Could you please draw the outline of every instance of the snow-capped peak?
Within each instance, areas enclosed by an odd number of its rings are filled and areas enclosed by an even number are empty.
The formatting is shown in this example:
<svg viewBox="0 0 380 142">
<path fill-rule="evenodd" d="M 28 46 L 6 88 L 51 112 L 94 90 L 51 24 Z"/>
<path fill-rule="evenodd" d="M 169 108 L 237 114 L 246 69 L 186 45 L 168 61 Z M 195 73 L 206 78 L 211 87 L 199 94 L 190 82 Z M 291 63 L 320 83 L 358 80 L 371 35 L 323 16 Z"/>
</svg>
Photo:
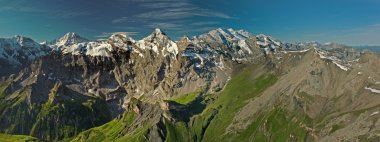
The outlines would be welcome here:
<svg viewBox="0 0 380 142">
<path fill-rule="evenodd" d="M 230 38 L 233 36 L 231 35 L 221 28 L 218 28 L 218 29 L 210 31 L 209 33 L 215 36 L 220 36 L 220 35 L 225 37 L 226 38 Z"/>
<path fill-rule="evenodd" d="M 252 34 L 247 31 L 246 31 L 242 29 L 239 30 L 235 32 L 240 33 L 238 34 L 242 35 L 246 37 L 252 36 Z"/>
<path fill-rule="evenodd" d="M 157 40 L 169 39 L 170 38 L 166 36 L 166 32 L 165 34 L 161 29 L 157 28 L 150 34 L 150 35 L 144 38 L 144 40 L 148 40 L 152 41 Z"/>
<path fill-rule="evenodd" d="M 111 35 L 108 40 L 107 42 L 113 46 L 126 50 L 130 50 L 131 49 L 130 44 L 131 43 L 136 42 L 130 37 L 126 35 L 128 34 L 122 33 L 116 33 L 112 35 Z"/>
<path fill-rule="evenodd" d="M 269 46 L 267 45 L 274 44 L 276 46 L 281 46 L 282 43 L 278 40 L 271 37 L 272 36 L 263 35 L 265 34 L 260 34 L 256 36 L 257 40 L 257 44 L 264 46 Z"/>
<path fill-rule="evenodd" d="M 161 29 L 157 28 L 156 27 L 153 33 L 158 34 L 164 34 L 165 35 L 164 31 L 163 33 Z"/>
<path fill-rule="evenodd" d="M 20 46 L 22 47 L 35 48 L 40 48 L 40 44 L 36 43 L 35 41 L 30 38 L 25 37 L 20 35 L 16 35 L 13 39 L 14 43 L 16 43 Z M 14 46 L 12 47 L 16 47 L 18 46 Z"/>
<path fill-rule="evenodd" d="M 89 40 L 86 39 L 73 32 L 70 32 L 64 35 L 64 36 L 57 40 L 56 45 L 60 46 L 64 46 L 80 43 L 84 42 L 88 42 Z"/>
<path fill-rule="evenodd" d="M 36 58 L 41 56 L 46 55 L 45 48 L 42 48 L 42 45 L 41 45 L 30 38 L 25 37 L 20 35 L 17 35 L 11 38 L 0 38 L 0 59 L 4 59 L 11 64 L 16 65 L 21 65 L 26 62 L 30 61 Z"/>
<path fill-rule="evenodd" d="M 145 49 L 152 50 L 158 54 L 161 54 L 165 56 L 170 54 L 174 55 L 173 58 L 178 54 L 178 49 L 177 44 L 168 37 L 161 29 L 157 28 L 149 35 L 141 40 L 137 41 L 136 43 L 139 48 L 144 50 Z"/>
<path fill-rule="evenodd" d="M 215 42 L 222 43 L 229 45 L 234 42 L 238 42 L 238 41 L 247 39 L 248 37 L 252 35 L 248 32 L 243 30 L 239 30 L 235 31 L 235 30 L 231 28 L 227 29 L 217 28 L 217 29 L 209 31 L 209 32 L 195 37 L 193 38 L 197 41 Z"/>
<path fill-rule="evenodd" d="M 44 45 L 48 44 L 48 41 L 42 41 L 44 42 L 40 42 L 39 44 Z"/>
<path fill-rule="evenodd" d="M 148 42 L 156 44 L 166 44 L 163 42 L 170 41 L 172 40 L 162 31 L 160 30 L 162 29 L 156 28 L 150 35 L 142 39 L 144 42 Z"/>
</svg>

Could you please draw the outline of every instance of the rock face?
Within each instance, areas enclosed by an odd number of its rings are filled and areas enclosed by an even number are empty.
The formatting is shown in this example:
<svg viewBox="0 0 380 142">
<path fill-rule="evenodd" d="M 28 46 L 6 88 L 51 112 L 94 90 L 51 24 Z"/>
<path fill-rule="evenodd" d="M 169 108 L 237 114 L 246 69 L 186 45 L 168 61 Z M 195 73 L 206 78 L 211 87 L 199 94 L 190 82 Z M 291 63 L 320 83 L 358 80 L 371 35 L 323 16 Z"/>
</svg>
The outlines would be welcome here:
<svg viewBox="0 0 380 142">
<path fill-rule="evenodd" d="M 139 41 L 134 40 L 123 35 L 112 35 L 108 41 L 96 42 L 81 40 L 80 36 L 70 33 L 66 35 L 54 44 L 50 53 L 35 60 L 30 67 L 23 69 L 19 74 L 8 77 L 2 82 L 4 103 L 1 120 L 3 132 L 23 134 L 29 134 L 47 140 L 61 139 L 66 136 L 72 136 L 83 129 L 93 127 L 110 120 L 123 113 L 131 98 L 141 98 L 145 101 L 153 103 L 163 101 L 175 96 L 202 90 L 206 88 L 212 92 L 212 88 L 216 91 L 223 87 L 228 78 L 230 70 L 228 66 L 233 61 L 223 61 L 223 56 L 214 57 L 224 64 L 222 68 L 216 68 L 215 63 L 212 59 L 195 58 L 201 56 L 196 53 L 184 56 L 184 52 L 191 42 L 187 41 L 178 41 L 178 44 L 167 37 L 165 33 L 157 28 L 151 35 Z M 56 122 L 66 126 L 74 125 L 72 129 L 79 129 L 76 132 L 61 130 L 56 135 L 49 132 L 55 129 L 62 129 L 66 127 L 53 125 L 47 122 Z M 83 112 L 74 110 L 72 115 L 65 115 L 67 105 L 74 105 L 75 109 L 83 108 Z M 89 125 L 72 121 L 69 116 L 78 116 L 79 121 L 93 122 Z M 91 117 L 81 117 L 83 113 L 89 113 L 93 115 L 102 115 L 95 120 Z M 10 116 L 19 115 L 18 110 L 23 114 L 23 120 L 15 120 Z M 30 107 L 8 108 L 5 104 L 24 105 Z M 31 120 L 28 126 L 18 123 L 27 119 Z M 86 110 L 87 101 L 93 111 Z M 49 106 L 57 109 L 45 109 Z M 91 106 L 102 106 L 99 108 L 92 108 Z M 17 101 L 9 101 L 16 97 Z M 41 122 L 41 116 L 46 122 Z M 182 53 L 178 52 L 182 49 Z"/>
<path fill-rule="evenodd" d="M 3 39 L 0 49 L 5 51 L 7 55 L 22 55 L 17 51 L 29 53 L 28 60 L 17 60 L 20 64 L 27 66 L 2 79 L 0 85 L 0 132 L 5 133 L 31 135 L 41 139 L 50 141 L 66 139 L 74 136 L 73 141 L 86 140 L 91 141 L 91 135 L 102 135 L 105 141 L 126 140 L 145 141 L 186 140 L 190 141 L 227 140 L 238 140 L 239 132 L 249 132 L 253 124 L 260 118 L 270 120 L 272 112 L 282 114 L 286 119 L 280 121 L 291 121 L 301 133 L 289 131 L 288 140 L 306 139 L 332 141 L 346 132 L 337 130 L 335 124 L 355 127 L 368 119 L 377 118 L 376 114 L 369 116 L 365 113 L 359 117 L 352 116 L 349 109 L 375 111 L 377 103 L 368 103 L 366 99 L 354 97 L 360 93 L 377 100 L 376 93 L 379 89 L 377 56 L 367 53 L 358 52 L 353 49 L 336 44 L 302 43 L 295 44 L 285 43 L 265 35 L 255 36 L 243 30 L 217 29 L 191 39 L 184 37 L 177 41 L 172 41 L 161 29 L 155 29 L 151 34 L 139 41 L 122 34 L 111 35 L 107 41 L 90 41 L 74 33 L 69 33 L 57 40 L 43 45 L 34 42 L 30 39 Z M 379 126 L 367 124 L 377 129 L 364 132 L 353 132 L 353 137 L 347 137 L 348 141 L 358 137 L 373 136 Z M 257 132 L 267 138 L 278 133 L 262 125 L 258 125 Z M 4 66 L 18 65 L 6 58 Z M 359 99 L 357 103 L 347 104 L 346 100 Z M 301 118 L 315 120 L 312 124 Z M 316 130 L 316 124 L 324 125 Z M 355 126 L 350 124 L 347 122 L 355 122 Z M 334 131 L 329 131 L 334 125 Z M 19 46 L 22 50 L 15 49 Z"/>
<path fill-rule="evenodd" d="M 48 54 L 50 48 L 45 45 L 42 45 L 36 42 L 29 38 L 21 36 L 16 36 L 12 38 L 0 38 L 0 67 L 2 71 L 0 72 L 0 76 L 4 76 L 9 75 L 13 73 L 17 73 L 20 69 L 24 68 L 30 65 L 31 62 L 39 57 L 43 56 Z"/>
</svg>

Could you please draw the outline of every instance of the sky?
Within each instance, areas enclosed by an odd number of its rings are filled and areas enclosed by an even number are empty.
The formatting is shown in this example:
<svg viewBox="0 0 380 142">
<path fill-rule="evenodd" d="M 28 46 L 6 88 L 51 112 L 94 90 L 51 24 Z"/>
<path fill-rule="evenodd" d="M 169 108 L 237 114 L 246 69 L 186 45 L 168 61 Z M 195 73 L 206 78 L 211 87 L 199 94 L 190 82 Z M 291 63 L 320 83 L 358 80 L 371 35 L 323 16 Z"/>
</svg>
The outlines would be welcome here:
<svg viewBox="0 0 380 142">
<path fill-rule="evenodd" d="M 160 28 L 168 34 L 172 39 L 176 40 L 185 35 L 191 36 L 198 35 L 219 27 L 223 28 L 244 29 L 254 34 L 265 34 L 286 42 L 305 42 L 309 41 L 328 42 L 336 42 L 349 45 L 380 45 L 380 0 L 37 0 L 0 0 L 0 37 L 11 37 L 15 35 L 22 35 L 33 38 L 37 41 L 52 40 L 60 37 L 69 32 L 74 32 L 89 39 L 103 39 L 115 32 L 126 32 L 135 39 L 139 39 L 148 35 L 156 28 Z"/>
</svg>

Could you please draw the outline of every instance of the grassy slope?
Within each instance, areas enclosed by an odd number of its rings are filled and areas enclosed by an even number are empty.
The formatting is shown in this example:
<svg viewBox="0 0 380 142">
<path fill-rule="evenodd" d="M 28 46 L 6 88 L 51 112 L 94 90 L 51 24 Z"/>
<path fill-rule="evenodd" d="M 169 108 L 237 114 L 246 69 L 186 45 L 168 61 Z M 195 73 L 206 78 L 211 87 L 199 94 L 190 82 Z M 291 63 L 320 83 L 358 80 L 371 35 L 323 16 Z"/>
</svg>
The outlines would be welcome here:
<svg viewBox="0 0 380 142">
<path fill-rule="evenodd" d="M 71 137 L 84 130 L 97 125 L 103 124 L 110 119 L 108 110 L 105 105 L 105 103 L 96 98 L 91 98 L 87 100 L 79 101 L 63 101 L 59 104 L 53 104 L 49 101 L 45 103 L 33 103 L 29 106 L 26 99 L 27 95 L 26 93 L 29 87 L 17 91 L 10 95 L 5 96 L 4 92 L 8 85 L 9 84 L 0 84 L 0 118 L 4 123 L 5 127 L 0 129 L 3 133 L 12 133 L 30 135 L 41 138 L 51 140 L 56 140 Z M 76 124 L 82 124 L 81 128 Z M 67 121 L 70 117 L 71 121 Z"/>
<path fill-rule="evenodd" d="M 124 136 L 119 135 L 122 133 L 124 129 L 130 126 L 134 120 L 137 114 L 129 112 L 126 112 L 121 116 L 101 126 L 90 129 L 81 133 L 72 140 L 72 141 L 79 142 L 93 142 L 114 141 L 120 141 L 124 140 L 129 141 L 142 141 L 142 134 L 139 134 L 144 132 L 148 129 L 146 127 L 136 130 L 134 133 Z"/>
<path fill-rule="evenodd" d="M 4 92 L 6 89 L 7 87 L 8 89 L 9 83 L 0 83 L 0 99 L 3 97 L 4 93 Z"/>
<path fill-rule="evenodd" d="M 108 113 L 106 106 L 102 103 L 98 103 L 97 100 L 90 100 L 82 103 L 88 103 L 93 101 L 91 105 L 84 105 L 80 103 L 71 101 L 66 101 L 60 105 L 56 105 L 48 103 L 43 104 L 40 112 L 37 117 L 37 120 L 34 124 L 31 130 L 31 135 L 41 135 L 45 137 L 50 140 L 57 140 L 66 138 L 71 137 L 86 129 L 96 126 L 100 124 L 104 124 L 108 119 Z M 67 122 L 70 117 L 71 121 Z M 78 124 L 82 124 L 79 127 Z M 63 122 L 65 123 L 58 123 Z"/>
<path fill-rule="evenodd" d="M 173 101 L 183 105 L 186 105 L 192 102 L 199 96 L 200 92 L 194 92 L 192 93 L 186 94 L 176 98 L 171 99 L 171 101 Z"/>
<path fill-rule="evenodd" d="M 185 123 L 183 122 L 179 122 L 173 123 L 169 121 L 166 120 L 165 122 L 167 133 L 166 141 L 169 142 L 187 141 L 192 141 L 190 135 L 190 134 L 187 128 Z"/>
<path fill-rule="evenodd" d="M 312 125 L 312 120 L 308 117 L 306 115 L 288 111 L 288 110 L 280 106 L 278 106 L 267 111 L 261 111 L 252 118 L 249 126 L 244 130 L 230 134 L 226 133 L 226 129 L 231 123 L 236 114 L 241 108 L 247 104 L 247 100 L 251 99 L 261 94 L 266 89 L 275 83 L 277 79 L 277 76 L 273 74 L 265 74 L 260 76 L 255 79 L 251 78 L 253 67 L 244 70 L 233 78 L 226 87 L 224 91 L 219 95 L 215 102 L 209 105 L 203 113 L 195 118 L 195 122 L 192 128 L 192 132 L 194 133 L 194 138 L 198 141 L 238 141 L 236 142 L 245 141 L 303 141 L 308 138 L 306 127 Z"/>
<path fill-rule="evenodd" d="M 247 104 L 247 100 L 255 97 L 259 95 L 276 81 L 277 77 L 272 74 L 267 74 L 260 76 L 256 79 L 252 79 L 251 74 L 252 67 L 235 76 L 214 102 L 207 107 L 203 113 L 195 117 L 194 118 L 193 125 L 187 128 L 180 122 L 167 124 L 167 130 L 168 132 L 167 141 L 235 141 L 239 142 L 244 141 L 305 141 L 308 137 L 308 132 L 305 127 L 311 125 L 311 119 L 304 115 L 290 112 L 280 106 L 275 107 L 272 110 L 259 112 L 256 116 L 251 119 L 252 121 L 248 127 L 244 130 L 230 134 L 226 133 L 226 129 L 231 123 L 235 115 L 243 106 Z"/>
<path fill-rule="evenodd" d="M 149 122 L 143 122 L 142 126 L 129 133 L 125 131 L 129 129 L 134 120 L 135 120 L 136 114 L 132 112 L 128 112 L 116 119 L 104 125 L 90 129 L 81 133 L 70 141 L 73 142 L 107 142 L 111 141 L 120 142 L 143 142 L 147 141 L 145 137 L 151 125 Z M 189 133 L 185 123 L 183 122 L 178 122 L 174 123 L 165 119 L 164 120 L 167 133 L 166 141 L 170 142 L 185 141 L 191 141 L 190 137 L 190 133 Z"/>
<path fill-rule="evenodd" d="M 26 92 L 26 90 L 31 88 L 26 88 L 23 90 L 19 90 L 10 95 L 6 96 L 4 96 L 4 90 L 1 90 L 0 94 L 2 94 L 2 97 L 0 97 L 0 120 L 4 123 L 2 128 L 0 128 L 3 133 L 12 133 L 25 134 L 29 134 L 29 131 L 33 124 L 29 122 L 32 122 L 36 120 L 30 116 L 38 114 L 35 110 L 29 110 L 29 106 L 25 101 L 27 96 L 25 92 Z M 32 108 L 40 108 L 40 106 L 32 104 Z"/>
<path fill-rule="evenodd" d="M 252 79 L 252 72 L 254 69 L 254 67 L 250 67 L 245 69 L 240 73 L 233 78 L 228 84 L 222 93 L 217 98 L 214 103 L 210 104 L 202 114 L 197 119 L 195 123 L 193 132 L 197 133 L 195 137 L 196 137 L 199 141 L 201 137 L 204 141 L 217 141 L 226 140 L 223 136 L 227 127 L 229 126 L 233 119 L 235 115 L 243 106 L 247 104 L 247 100 L 248 100 L 257 96 L 267 88 L 276 82 L 277 78 L 274 74 L 267 74 L 260 76 L 256 79 Z M 207 124 L 208 119 L 213 118 L 211 117 L 215 117 L 208 126 L 206 130 L 204 130 Z M 210 115 L 217 113 L 217 116 Z M 204 136 L 202 136 L 203 130 L 204 132 Z M 199 130 L 203 129 L 201 132 Z"/>
<path fill-rule="evenodd" d="M 304 126 L 310 125 L 310 120 L 307 116 L 292 113 L 280 107 L 275 107 L 274 109 L 268 112 L 263 112 L 258 114 L 258 116 L 254 119 L 253 123 L 250 124 L 247 129 L 234 135 L 230 135 L 234 141 L 304 141 L 307 137 L 308 132 Z"/>
<path fill-rule="evenodd" d="M 39 140 L 35 138 L 30 136 L 18 135 L 1 134 L 0 134 L 0 141 L 3 142 L 24 142 L 28 141 L 29 142 L 33 142 L 31 141 L 35 142 L 39 141 Z"/>
</svg>

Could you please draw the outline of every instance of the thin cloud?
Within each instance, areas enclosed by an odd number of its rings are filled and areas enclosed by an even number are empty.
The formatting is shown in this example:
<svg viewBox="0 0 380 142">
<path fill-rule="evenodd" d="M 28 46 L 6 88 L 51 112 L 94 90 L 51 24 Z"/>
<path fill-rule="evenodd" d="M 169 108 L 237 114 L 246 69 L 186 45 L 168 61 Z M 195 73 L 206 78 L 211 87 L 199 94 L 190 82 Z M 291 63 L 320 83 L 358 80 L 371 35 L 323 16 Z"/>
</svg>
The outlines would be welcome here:
<svg viewBox="0 0 380 142">
<path fill-rule="evenodd" d="M 149 12 L 143 13 L 136 15 L 136 17 L 141 18 L 161 19 L 180 19 L 193 17 L 197 16 L 204 17 L 213 17 L 227 19 L 234 19 L 234 17 L 232 17 L 223 13 L 218 12 L 207 9 L 205 9 L 197 7 L 190 7 L 184 8 L 186 7 L 182 7 L 180 8 L 168 9 L 155 11 L 151 11 Z"/>
<path fill-rule="evenodd" d="M 225 19 L 238 19 L 224 13 L 213 10 L 200 7 L 189 2 L 184 0 L 178 0 L 174 2 L 173 0 L 147 0 L 143 1 L 133 0 L 121 0 L 127 2 L 136 2 L 138 6 L 142 7 L 144 9 L 143 12 L 138 13 L 132 16 L 125 17 L 120 17 L 110 21 L 115 24 L 129 22 L 128 18 L 129 19 L 133 19 L 140 22 L 142 21 L 146 21 L 150 22 L 154 20 L 176 20 L 189 18 L 196 17 L 209 17 Z"/>
<path fill-rule="evenodd" d="M 160 2 L 158 3 L 143 3 L 139 5 L 146 8 L 156 9 L 167 8 L 183 7 L 188 6 L 194 6 L 186 2 L 178 2 L 174 3 L 170 2 L 172 3 L 164 2 Z"/>
<path fill-rule="evenodd" d="M 186 18 L 194 16 L 194 13 L 189 12 L 191 11 L 186 11 L 182 8 L 180 9 L 173 9 L 157 11 L 153 11 L 144 13 L 142 13 L 135 16 L 139 18 L 143 18 L 162 19 L 177 19 Z"/>
<path fill-rule="evenodd" d="M 212 25 L 220 24 L 218 23 L 220 22 L 212 21 L 200 21 L 202 22 L 197 22 L 191 23 L 191 25 L 196 26 Z"/>
<path fill-rule="evenodd" d="M 157 22 L 155 23 L 154 23 L 146 25 L 147 27 L 154 28 L 159 28 L 169 30 L 178 30 L 183 28 L 183 25 L 181 24 L 169 23 L 161 22 Z"/>
<path fill-rule="evenodd" d="M 0 12 L 6 12 L 4 11 L 13 12 L 18 12 L 35 14 L 39 14 L 43 13 L 44 14 L 51 15 L 52 18 L 73 18 L 75 17 L 88 16 L 93 14 L 87 11 L 77 11 L 55 10 L 50 10 L 43 8 L 34 7 L 22 6 L 14 6 L 10 5 L 12 6 L 6 6 L 0 7 Z"/>
<path fill-rule="evenodd" d="M 118 23 L 123 23 L 128 21 L 130 19 L 127 17 L 123 17 L 116 19 L 112 20 L 112 23 L 115 23 L 113 24 Z"/>
<path fill-rule="evenodd" d="M 129 36 L 134 36 L 139 34 L 139 32 L 104 32 L 99 35 L 95 36 L 95 38 L 99 39 L 97 40 L 102 39 L 107 39 L 112 35 L 117 34 L 121 34 Z"/>
</svg>

